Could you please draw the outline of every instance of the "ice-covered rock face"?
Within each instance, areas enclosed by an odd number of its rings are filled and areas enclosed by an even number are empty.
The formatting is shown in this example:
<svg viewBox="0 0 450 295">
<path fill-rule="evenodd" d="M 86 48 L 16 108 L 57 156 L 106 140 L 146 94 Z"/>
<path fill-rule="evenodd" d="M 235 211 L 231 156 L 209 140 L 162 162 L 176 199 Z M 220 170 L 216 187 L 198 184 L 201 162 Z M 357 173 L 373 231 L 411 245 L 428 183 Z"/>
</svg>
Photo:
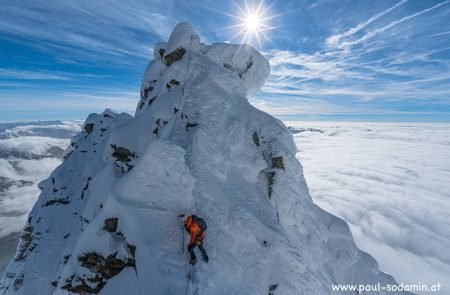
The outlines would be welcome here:
<svg viewBox="0 0 450 295">
<path fill-rule="evenodd" d="M 357 249 L 347 225 L 344 221 L 320 209 L 311 201 L 300 163 L 296 159 L 296 150 L 291 133 L 280 121 L 250 105 L 246 96 L 260 88 L 269 73 L 268 61 L 250 46 L 225 44 L 203 45 L 193 27 L 183 23 L 176 27 L 168 42 L 156 44 L 152 61 L 145 72 L 140 99 L 135 117 L 110 111 L 89 116 L 81 133 L 73 140 L 64 162 L 40 186 L 42 192 L 25 225 L 15 258 L 8 266 L 1 281 L 0 294 L 184 294 L 188 284 L 188 294 L 340 294 L 332 291 L 332 284 L 396 284 L 391 277 L 379 271 L 373 258 Z M 193 268 L 188 282 L 189 264 L 183 227 L 178 215 L 182 212 L 201 216 L 208 225 L 205 243 L 210 259 L 208 264 L 201 262 Z"/>
<path fill-rule="evenodd" d="M 153 103 L 156 98 L 162 96 L 173 87 L 180 86 L 186 90 L 185 85 L 190 81 L 196 80 L 196 84 L 203 84 L 206 89 L 209 84 L 214 83 L 227 91 L 231 91 L 238 96 L 247 96 L 260 89 L 269 74 L 269 63 L 261 54 L 249 45 L 221 44 L 206 45 L 201 43 L 197 33 L 190 24 L 180 23 L 173 31 L 167 43 L 161 42 L 155 45 L 153 59 L 149 64 L 145 72 L 141 88 L 141 99 L 137 107 L 137 114 L 141 113 Z M 207 71 L 208 77 L 202 81 L 198 78 L 203 76 Z"/>
</svg>

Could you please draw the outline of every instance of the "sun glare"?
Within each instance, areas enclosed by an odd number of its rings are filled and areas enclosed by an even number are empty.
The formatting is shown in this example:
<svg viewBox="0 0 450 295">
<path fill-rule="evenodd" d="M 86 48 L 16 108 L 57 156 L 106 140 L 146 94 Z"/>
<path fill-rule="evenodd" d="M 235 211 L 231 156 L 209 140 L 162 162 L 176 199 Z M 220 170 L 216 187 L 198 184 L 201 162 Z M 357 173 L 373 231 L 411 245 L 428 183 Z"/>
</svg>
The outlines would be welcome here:
<svg viewBox="0 0 450 295">
<path fill-rule="evenodd" d="M 246 20 L 245 22 L 247 27 L 247 31 L 252 32 L 258 32 L 258 31 L 260 27 L 260 21 L 257 15 L 248 15 Z"/>
<path fill-rule="evenodd" d="M 239 42 L 246 43 L 260 47 L 264 41 L 271 41 L 267 34 L 268 31 L 274 29 L 270 22 L 276 16 L 270 15 L 269 10 L 270 7 L 266 6 L 262 1 L 258 4 L 245 1 L 244 3 L 244 7 L 238 6 L 236 3 L 235 6 L 238 12 L 236 15 L 229 15 L 235 20 L 235 24 L 227 28 L 233 29 L 235 32 L 231 40 L 240 39 Z"/>
</svg>

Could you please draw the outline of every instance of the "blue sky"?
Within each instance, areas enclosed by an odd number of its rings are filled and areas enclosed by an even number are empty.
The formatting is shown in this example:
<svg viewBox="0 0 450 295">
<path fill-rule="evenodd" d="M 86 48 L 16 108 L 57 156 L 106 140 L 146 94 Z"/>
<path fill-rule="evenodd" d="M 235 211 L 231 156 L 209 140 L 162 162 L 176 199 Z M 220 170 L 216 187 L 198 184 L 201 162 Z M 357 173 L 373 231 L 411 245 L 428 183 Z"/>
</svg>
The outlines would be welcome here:
<svg viewBox="0 0 450 295">
<path fill-rule="evenodd" d="M 267 36 L 258 47 L 271 62 L 271 75 L 261 92 L 249 99 L 254 105 L 282 119 L 365 121 L 450 121 L 450 1 L 414 0 L 377 1 L 347 0 L 291 1 L 265 1 L 266 16 L 274 17 L 266 22 L 273 29 L 266 31 Z M 170 32 L 178 22 L 185 21 L 193 23 L 206 43 L 223 42 L 240 43 L 241 39 L 231 27 L 240 21 L 231 15 L 240 15 L 239 7 L 246 7 L 243 1 L 103 1 L 55 1 L 0 1 L 0 121 L 66 119 L 83 119 L 91 112 L 101 112 L 105 107 L 133 113 L 138 100 L 140 83 L 143 72 L 152 55 L 152 49 L 155 42 L 168 39 Z"/>
</svg>

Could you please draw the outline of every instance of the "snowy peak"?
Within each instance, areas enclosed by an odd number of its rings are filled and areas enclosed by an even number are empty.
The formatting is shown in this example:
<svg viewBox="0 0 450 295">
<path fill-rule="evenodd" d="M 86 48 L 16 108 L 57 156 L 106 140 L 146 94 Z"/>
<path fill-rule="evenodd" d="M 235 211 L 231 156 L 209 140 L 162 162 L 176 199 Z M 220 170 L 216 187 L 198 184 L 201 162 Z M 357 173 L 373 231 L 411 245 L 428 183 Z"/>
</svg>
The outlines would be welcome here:
<svg viewBox="0 0 450 295">
<path fill-rule="evenodd" d="M 145 72 L 141 88 L 141 99 L 137 107 L 136 114 L 140 114 L 154 103 L 157 98 L 180 86 L 185 92 L 187 89 L 186 85 L 189 81 L 202 82 L 198 78 L 209 72 L 213 78 L 213 82 L 224 89 L 230 90 L 241 96 L 246 96 L 260 89 L 270 72 L 268 61 L 258 52 L 250 46 L 246 45 L 222 44 L 214 44 L 209 46 L 201 43 L 198 34 L 192 26 L 186 23 L 180 23 L 173 31 L 168 42 L 161 42 L 156 44 L 154 50 L 154 60 L 150 62 Z M 207 84 L 207 80 L 201 84 Z"/>
<path fill-rule="evenodd" d="M 249 45 L 217 44 L 209 45 L 201 44 L 198 35 L 189 24 L 182 23 L 176 27 L 168 42 L 155 44 L 154 57 L 145 72 L 135 117 L 110 111 L 88 116 L 82 132 L 73 139 L 64 161 L 41 186 L 42 192 L 25 226 L 15 259 L 9 265 L 1 282 L 0 294 L 32 294 L 38 290 L 40 294 L 184 294 L 187 285 L 189 294 L 332 294 L 332 284 L 396 283 L 391 277 L 379 271 L 375 260 L 356 247 L 346 223 L 316 206 L 311 200 L 300 163 L 296 159 L 296 148 L 290 131 L 280 121 L 250 105 L 246 96 L 260 88 L 269 74 L 269 62 Z M 202 217 L 208 225 L 205 244 L 210 260 L 190 269 L 186 247 L 188 242 L 178 215 L 182 212 Z"/>
<path fill-rule="evenodd" d="M 179 23 L 174 29 L 171 34 L 167 45 L 164 49 L 163 59 L 168 66 L 176 60 L 175 57 L 181 54 L 176 52 L 185 52 L 191 49 L 193 43 L 195 40 L 195 44 L 198 44 L 200 39 L 198 34 L 192 26 L 188 23 Z"/>
</svg>

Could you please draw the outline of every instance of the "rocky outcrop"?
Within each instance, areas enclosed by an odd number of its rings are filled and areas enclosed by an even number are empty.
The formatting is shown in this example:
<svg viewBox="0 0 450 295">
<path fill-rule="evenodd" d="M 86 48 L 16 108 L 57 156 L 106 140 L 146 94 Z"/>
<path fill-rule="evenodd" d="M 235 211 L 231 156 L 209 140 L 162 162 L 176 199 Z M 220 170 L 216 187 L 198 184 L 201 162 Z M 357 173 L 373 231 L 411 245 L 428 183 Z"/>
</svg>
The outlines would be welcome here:
<svg viewBox="0 0 450 295">
<path fill-rule="evenodd" d="M 65 282 L 67 283 L 61 287 L 63 289 L 73 293 L 82 294 L 98 294 L 106 284 L 108 280 L 120 273 L 125 267 L 135 267 L 136 263 L 134 258 L 129 258 L 121 259 L 117 257 L 117 252 L 109 255 L 105 257 L 98 253 L 90 252 L 91 253 L 86 253 L 78 257 L 78 261 L 82 267 L 87 268 L 92 274 L 87 278 L 80 276 L 74 275 Z"/>
<path fill-rule="evenodd" d="M 166 66 L 170 66 L 171 65 L 176 61 L 181 60 L 186 52 L 186 49 L 182 47 L 180 47 L 178 48 L 172 52 L 164 56 L 164 59 Z"/>
<path fill-rule="evenodd" d="M 133 160 L 137 158 L 137 157 L 136 153 L 129 150 L 129 149 L 112 144 L 111 147 L 113 149 L 112 156 L 115 160 L 115 164 L 117 168 L 119 168 L 122 173 L 126 173 L 131 170 L 134 166 L 132 163 Z"/>
</svg>

